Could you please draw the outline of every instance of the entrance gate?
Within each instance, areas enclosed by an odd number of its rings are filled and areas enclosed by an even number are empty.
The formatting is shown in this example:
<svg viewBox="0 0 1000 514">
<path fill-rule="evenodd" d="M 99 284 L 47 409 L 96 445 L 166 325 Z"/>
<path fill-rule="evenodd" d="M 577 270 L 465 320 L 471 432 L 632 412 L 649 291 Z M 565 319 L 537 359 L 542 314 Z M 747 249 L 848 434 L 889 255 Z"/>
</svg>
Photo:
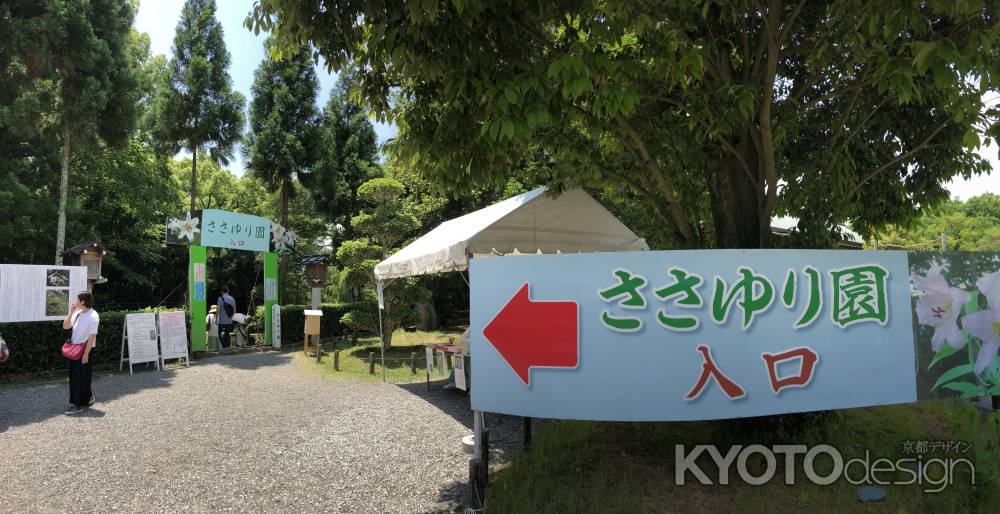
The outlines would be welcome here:
<svg viewBox="0 0 1000 514">
<path fill-rule="evenodd" d="M 169 218 L 166 224 L 166 243 L 189 246 L 189 298 L 191 321 L 191 351 L 204 351 L 207 343 L 204 322 L 208 307 L 206 275 L 207 246 L 264 253 L 264 312 L 265 344 L 273 344 L 275 340 L 273 313 L 272 307 L 278 303 L 278 254 L 290 252 L 295 242 L 295 234 L 280 225 L 262 217 L 212 209 L 190 211 L 181 216 Z"/>
</svg>

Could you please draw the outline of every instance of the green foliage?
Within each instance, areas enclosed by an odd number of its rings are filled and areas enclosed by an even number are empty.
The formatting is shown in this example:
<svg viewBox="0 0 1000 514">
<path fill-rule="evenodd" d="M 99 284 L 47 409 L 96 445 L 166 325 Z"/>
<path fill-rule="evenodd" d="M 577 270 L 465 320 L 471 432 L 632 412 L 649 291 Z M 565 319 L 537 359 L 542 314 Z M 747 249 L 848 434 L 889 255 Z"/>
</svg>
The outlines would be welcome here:
<svg viewBox="0 0 1000 514">
<path fill-rule="evenodd" d="M 673 246 L 766 247 L 772 215 L 790 213 L 802 219 L 804 230 L 827 231 L 848 222 L 864 236 L 886 223 L 904 224 L 948 197 L 943 186 L 953 176 L 969 177 L 989 169 L 974 147 L 997 136 L 996 109 L 984 106 L 983 94 L 997 89 L 998 6 L 992 2 L 916 2 L 841 0 L 829 2 L 719 2 L 690 0 L 663 5 L 629 1 L 513 2 L 413 2 L 393 4 L 336 1 L 308 6 L 289 0 L 258 0 L 246 21 L 248 28 L 271 31 L 281 52 L 309 42 L 333 69 L 359 69 L 358 92 L 377 119 L 392 119 L 400 128 L 391 150 L 444 191 L 461 192 L 537 171 L 555 188 L 614 185 L 628 188 L 656 217 Z"/>
<path fill-rule="evenodd" d="M 291 182 L 299 175 L 307 172 L 316 161 L 319 142 L 319 129 L 315 101 L 318 82 L 308 48 L 304 47 L 281 61 L 266 57 L 255 72 L 250 107 L 250 131 L 245 135 L 243 151 L 247 158 L 247 169 L 272 189 L 281 191 L 280 223 L 286 226 L 289 197 L 295 192 Z M 272 44 L 269 39 L 265 44 L 266 49 Z"/>
<path fill-rule="evenodd" d="M 405 187 L 396 179 L 387 177 L 369 180 L 360 186 L 357 193 L 359 202 L 367 205 L 357 216 L 352 217 L 352 224 L 358 232 L 368 237 L 345 241 L 337 251 L 337 259 L 340 264 L 341 289 L 346 292 L 348 298 L 362 303 L 343 317 L 343 323 L 356 332 L 378 332 L 378 310 L 373 270 L 379 259 L 387 257 L 396 249 L 396 245 L 422 226 L 413 212 L 417 203 L 404 195 Z M 403 324 L 412 322 L 417 318 L 416 303 L 430 301 L 430 292 L 416 278 L 401 278 L 393 281 L 390 287 L 384 290 L 385 308 L 382 313 L 383 344 L 387 349 L 391 343 L 392 333 Z"/>
<path fill-rule="evenodd" d="M 24 373 L 67 368 L 67 359 L 61 355 L 61 347 L 68 338 L 67 331 L 63 330 L 61 321 L 46 322 L 12 323 L 0 324 L 0 331 L 11 350 L 11 358 L 0 367 L 0 373 Z M 100 312 L 100 325 L 95 347 L 91 350 L 91 356 L 97 366 L 119 361 L 125 312 Z"/>
<path fill-rule="evenodd" d="M 301 345 L 303 339 L 305 318 L 303 311 L 312 307 L 306 305 L 281 305 L 281 337 L 283 346 Z M 344 335 L 346 328 L 340 320 L 348 310 L 355 307 L 351 304 L 321 304 L 322 315 L 320 322 L 321 336 L 325 338 Z"/>
<path fill-rule="evenodd" d="M 74 182 L 73 197 L 77 199 L 71 212 L 74 222 L 70 225 L 73 243 L 97 238 L 115 253 L 105 260 L 102 270 L 109 284 L 98 286 L 103 297 L 116 303 L 141 304 L 156 304 L 152 291 L 184 282 L 186 267 L 173 252 L 165 252 L 163 247 L 164 221 L 181 210 L 180 192 L 172 181 L 169 165 L 156 156 L 151 149 L 134 140 L 119 150 L 83 154 L 73 161 L 79 180 Z M 159 290 L 160 295 L 169 291 Z"/>
<path fill-rule="evenodd" d="M 344 231 L 334 234 L 338 241 L 355 238 L 356 233 L 350 222 L 351 217 L 360 209 L 355 193 L 360 185 L 366 181 L 382 174 L 378 161 L 377 139 L 374 129 L 361 105 L 351 99 L 351 89 L 356 87 L 356 72 L 345 68 L 340 73 L 323 112 L 320 133 L 318 160 L 309 172 L 299 177 L 313 197 L 319 210 L 329 222 L 341 225 Z"/>
<path fill-rule="evenodd" d="M 0 367 L 0 373 L 26 373 L 66 368 L 67 362 L 61 354 L 61 347 L 67 338 L 60 322 L 9 323 L 0 324 L 0 331 L 11 350 L 11 358 Z M 117 362 L 120 356 L 121 338 L 126 312 L 122 311 L 100 312 L 100 326 L 96 345 L 91 354 L 96 364 L 105 365 Z M 294 345 L 301 341 L 304 333 L 304 319 L 303 310 L 310 308 L 304 305 L 282 305 L 281 310 L 282 331 L 281 336 L 285 345 Z M 324 337 L 342 336 L 345 332 L 345 327 L 340 321 L 345 312 L 354 307 L 350 304 L 323 304 L 321 308 L 324 314 L 321 320 L 321 332 Z M 131 312 L 151 312 L 151 308 Z"/>
<path fill-rule="evenodd" d="M 940 250 L 942 233 L 945 235 L 945 246 L 948 251 L 1000 251 L 1000 197 L 994 194 L 987 193 L 971 198 L 965 202 L 953 200 L 947 202 L 906 226 L 887 226 L 874 234 L 880 248 L 916 250 Z"/>
<path fill-rule="evenodd" d="M 161 79 L 146 119 L 146 124 L 153 142 L 162 153 L 172 155 L 183 149 L 191 151 L 196 159 L 198 150 L 207 149 L 214 161 L 227 164 L 240 137 L 244 122 L 243 108 L 245 101 L 240 93 L 232 90 L 232 82 L 227 70 L 230 63 L 230 55 L 224 44 L 222 27 L 215 17 L 215 0 L 188 0 L 183 7 L 173 43 L 174 55 Z M 192 165 L 191 197 L 196 198 L 196 163 Z"/>
</svg>

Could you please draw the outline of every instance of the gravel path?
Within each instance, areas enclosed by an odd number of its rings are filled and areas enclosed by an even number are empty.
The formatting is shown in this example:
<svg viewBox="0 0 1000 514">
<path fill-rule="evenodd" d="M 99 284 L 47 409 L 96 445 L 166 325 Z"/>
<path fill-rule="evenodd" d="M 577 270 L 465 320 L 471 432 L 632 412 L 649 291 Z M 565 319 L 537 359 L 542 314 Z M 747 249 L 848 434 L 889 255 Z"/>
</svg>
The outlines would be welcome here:
<svg viewBox="0 0 1000 514">
<path fill-rule="evenodd" d="M 468 397 L 455 391 L 425 390 L 424 383 L 401 385 L 324 379 L 307 371 L 288 354 L 271 352 L 206 358 L 188 369 L 140 372 L 94 379 L 94 390 L 99 402 L 87 413 L 72 417 L 63 415 L 69 393 L 66 384 L 0 388 L 0 512 L 408 512 L 450 511 L 465 497 L 469 455 L 462 452 L 460 439 L 472 431 Z M 517 439 L 501 435 L 516 430 L 512 419 L 490 439 Z"/>
</svg>

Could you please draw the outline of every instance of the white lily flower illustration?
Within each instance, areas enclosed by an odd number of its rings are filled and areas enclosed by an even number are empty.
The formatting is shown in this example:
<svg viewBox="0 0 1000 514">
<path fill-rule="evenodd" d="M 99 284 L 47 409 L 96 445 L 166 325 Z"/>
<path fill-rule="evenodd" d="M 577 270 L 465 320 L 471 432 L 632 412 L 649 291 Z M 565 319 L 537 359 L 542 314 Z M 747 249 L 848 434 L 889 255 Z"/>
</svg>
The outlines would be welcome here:
<svg viewBox="0 0 1000 514">
<path fill-rule="evenodd" d="M 1000 348 L 1000 313 L 992 309 L 989 309 L 966 315 L 961 319 L 963 327 L 983 342 L 974 366 L 975 373 L 979 374 L 994 360 Z"/>
<path fill-rule="evenodd" d="M 293 231 L 289 230 L 288 230 L 285 235 L 285 240 L 288 246 L 294 246 L 297 236 Z"/>
<path fill-rule="evenodd" d="M 179 224 L 175 227 L 178 232 L 178 239 L 188 238 L 193 244 L 196 232 L 197 233 L 201 231 L 198 227 L 200 221 L 199 218 L 192 218 L 189 211 L 185 220 L 177 220 Z"/>
<path fill-rule="evenodd" d="M 948 271 L 949 267 L 948 261 L 943 261 L 933 260 L 927 274 L 928 275 L 936 274 L 940 275 L 943 273 Z"/>
<path fill-rule="evenodd" d="M 957 349 L 962 348 L 966 342 L 959 329 L 957 321 L 963 307 L 971 298 L 970 293 L 958 288 L 949 286 L 945 278 L 938 272 L 930 272 L 925 276 L 913 275 L 913 286 L 924 293 L 917 301 L 916 310 L 919 324 L 931 326 L 935 328 L 931 343 L 934 351 L 939 351 L 944 342 Z"/>
<path fill-rule="evenodd" d="M 271 230 L 274 242 L 276 247 L 283 247 L 285 243 L 286 239 L 286 232 L 285 228 L 280 225 L 276 224 L 272 224 Z"/>
<path fill-rule="evenodd" d="M 1000 270 L 982 277 L 976 281 L 976 286 L 983 294 L 987 299 L 990 309 L 995 310 L 1000 314 Z"/>
</svg>

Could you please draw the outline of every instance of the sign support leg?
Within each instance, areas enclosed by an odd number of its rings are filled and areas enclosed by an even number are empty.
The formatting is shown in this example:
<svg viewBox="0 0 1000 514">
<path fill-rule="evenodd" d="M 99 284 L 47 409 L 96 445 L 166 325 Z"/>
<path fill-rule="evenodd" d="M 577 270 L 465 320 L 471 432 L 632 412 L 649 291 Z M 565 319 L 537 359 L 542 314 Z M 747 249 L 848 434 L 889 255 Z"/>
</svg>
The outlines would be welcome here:
<svg viewBox="0 0 1000 514">
<path fill-rule="evenodd" d="M 470 461 L 469 470 L 469 487 L 472 493 L 472 502 L 476 510 L 484 509 L 486 502 L 486 489 L 488 481 L 489 461 L 489 432 L 484 429 L 483 413 L 479 411 L 473 411 L 474 417 L 474 446 L 473 457 Z"/>
<path fill-rule="evenodd" d="M 269 342 L 273 341 L 273 317 L 272 306 L 278 303 L 278 255 L 272 252 L 264 253 L 264 270 L 265 292 L 264 304 L 265 342 Z"/>
</svg>

